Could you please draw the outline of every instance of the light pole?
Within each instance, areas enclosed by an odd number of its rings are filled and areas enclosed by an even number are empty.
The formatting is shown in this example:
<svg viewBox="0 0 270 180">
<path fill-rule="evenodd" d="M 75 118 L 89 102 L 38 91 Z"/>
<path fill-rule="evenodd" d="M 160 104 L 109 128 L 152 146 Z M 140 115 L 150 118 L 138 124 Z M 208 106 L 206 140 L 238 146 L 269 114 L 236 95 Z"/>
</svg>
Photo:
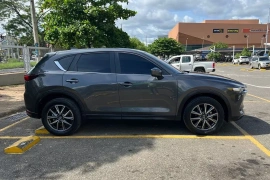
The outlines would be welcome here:
<svg viewBox="0 0 270 180">
<path fill-rule="evenodd" d="M 249 34 L 247 37 L 247 47 L 248 49 L 248 44 Z"/>
<path fill-rule="evenodd" d="M 270 7 L 269 9 L 268 18 L 267 25 L 266 38 L 265 37 L 266 41 L 265 48 L 265 53 L 263 54 L 266 54 L 267 48 L 268 39 L 269 25 L 268 27 L 269 22 L 270 12 Z"/>
<path fill-rule="evenodd" d="M 202 45 L 202 49 L 204 45 L 204 37 L 202 38 L 203 40 Z"/>
<path fill-rule="evenodd" d="M 264 38 L 263 36 L 261 39 L 261 48 L 263 48 L 263 44 Z"/>
<path fill-rule="evenodd" d="M 186 38 L 186 46 L 185 51 L 187 51 L 187 42 L 188 38 Z"/>
</svg>

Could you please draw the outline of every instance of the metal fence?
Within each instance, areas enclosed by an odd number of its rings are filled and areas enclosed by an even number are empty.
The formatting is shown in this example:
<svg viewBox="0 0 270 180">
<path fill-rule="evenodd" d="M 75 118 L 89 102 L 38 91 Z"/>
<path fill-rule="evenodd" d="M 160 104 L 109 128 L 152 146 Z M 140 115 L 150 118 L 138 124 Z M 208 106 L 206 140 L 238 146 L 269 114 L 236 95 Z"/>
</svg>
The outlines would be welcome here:
<svg viewBox="0 0 270 180">
<path fill-rule="evenodd" d="M 52 52 L 52 48 L 42 47 L 24 46 L 5 45 L 0 45 L 0 61 L 3 63 L 7 63 L 8 59 L 13 58 L 13 59 L 17 59 L 19 61 L 23 61 L 24 63 L 24 68 L 27 73 L 31 68 L 31 64 L 30 63 L 31 61 L 35 61 L 38 62 L 46 53 L 51 52 Z"/>
</svg>

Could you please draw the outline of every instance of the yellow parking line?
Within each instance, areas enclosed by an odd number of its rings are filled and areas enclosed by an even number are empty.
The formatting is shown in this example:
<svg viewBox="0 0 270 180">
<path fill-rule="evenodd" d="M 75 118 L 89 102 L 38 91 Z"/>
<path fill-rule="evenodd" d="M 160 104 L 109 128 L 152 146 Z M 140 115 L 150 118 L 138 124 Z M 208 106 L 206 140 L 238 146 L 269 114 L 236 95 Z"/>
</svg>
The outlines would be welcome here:
<svg viewBox="0 0 270 180">
<path fill-rule="evenodd" d="M 5 140 L 14 139 L 20 139 L 25 137 L 27 136 L 0 136 L 0 139 L 7 139 Z"/>
<path fill-rule="evenodd" d="M 5 127 L 5 128 L 0 129 L 0 132 L 2 132 L 18 124 L 27 120 L 28 119 L 30 118 L 28 117 L 25 118 L 10 125 Z"/>
<path fill-rule="evenodd" d="M 167 139 L 165 138 L 176 139 L 217 139 L 234 140 L 239 140 L 248 139 L 247 137 L 243 136 L 205 136 L 187 135 L 110 135 L 112 136 L 108 135 L 104 136 L 103 135 L 99 136 L 40 136 L 41 139 L 118 139 L 137 138 L 162 138 Z"/>
<path fill-rule="evenodd" d="M 260 99 L 270 103 L 270 100 L 259 97 L 251 94 L 247 94 L 247 95 Z"/>
<path fill-rule="evenodd" d="M 249 134 L 243 129 L 234 122 L 231 122 L 243 135 L 247 138 L 255 145 L 263 152 L 268 156 L 270 156 L 270 151 L 266 148 L 258 141 L 252 136 Z"/>
</svg>

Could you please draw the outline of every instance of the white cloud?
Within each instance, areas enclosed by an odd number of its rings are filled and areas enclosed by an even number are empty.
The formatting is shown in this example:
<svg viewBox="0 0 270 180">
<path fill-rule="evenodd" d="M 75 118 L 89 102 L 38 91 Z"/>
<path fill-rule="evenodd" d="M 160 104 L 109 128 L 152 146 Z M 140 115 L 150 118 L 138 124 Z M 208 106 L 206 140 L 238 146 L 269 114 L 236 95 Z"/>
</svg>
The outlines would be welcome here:
<svg viewBox="0 0 270 180">
<path fill-rule="evenodd" d="M 180 21 L 185 22 L 200 22 L 206 19 L 259 19 L 263 23 L 267 23 L 268 9 L 270 6 L 269 0 L 202 0 L 191 0 L 193 1 L 185 0 L 130 0 L 128 5 L 125 5 L 126 8 L 131 9 L 137 11 L 137 15 L 131 18 L 126 21 L 121 21 L 117 22 L 118 27 L 121 22 L 123 26 L 123 30 L 127 32 L 130 36 L 138 38 L 145 42 L 145 37 L 147 36 L 151 42 L 153 40 L 159 35 L 167 35 L 170 30 Z"/>
<path fill-rule="evenodd" d="M 194 19 L 193 18 L 186 15 L 185 17 L 184 15 L 183 22 L 194 22 Z"/>
</svg>

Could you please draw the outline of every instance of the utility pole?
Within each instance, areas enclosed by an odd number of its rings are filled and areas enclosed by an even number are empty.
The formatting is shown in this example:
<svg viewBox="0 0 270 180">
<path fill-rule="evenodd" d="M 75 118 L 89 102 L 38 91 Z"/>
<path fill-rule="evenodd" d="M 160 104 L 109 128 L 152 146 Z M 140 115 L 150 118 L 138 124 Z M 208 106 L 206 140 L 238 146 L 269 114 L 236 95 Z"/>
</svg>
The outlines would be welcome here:
<svg viewBox="0 0 270 180">
<path fill-rule="evenodd" d="M 37 24 L 36 14 L 35 9 L 35 5 L 34 0 L 30 0 L 30 5 L 31 15 L 32 25 L 33 31 L 33 35 L 34 39 L 35 47 L 39 47 L 38 29 Z M 36 54 L 38 58 L 36 59 L 39 60 L 39 51 L 38 49 L 34 50 L 36 51 Z"/>
<path fill-rule="evenodd" d="M 187 51 L 187 42 L 188 38 L 186 38 L 186 46 L 185 51 Z"/>
<path fill-rule="evenodd" d="M 269 25 L 269 21 L 270 13 L 270 9 L 269 7 L 268 18 L 267 25 L 266 36 L 266 40 L 265 49 L 265 53 L 263 54 L 266 54 L 268 41 Z"/>
</svg>

